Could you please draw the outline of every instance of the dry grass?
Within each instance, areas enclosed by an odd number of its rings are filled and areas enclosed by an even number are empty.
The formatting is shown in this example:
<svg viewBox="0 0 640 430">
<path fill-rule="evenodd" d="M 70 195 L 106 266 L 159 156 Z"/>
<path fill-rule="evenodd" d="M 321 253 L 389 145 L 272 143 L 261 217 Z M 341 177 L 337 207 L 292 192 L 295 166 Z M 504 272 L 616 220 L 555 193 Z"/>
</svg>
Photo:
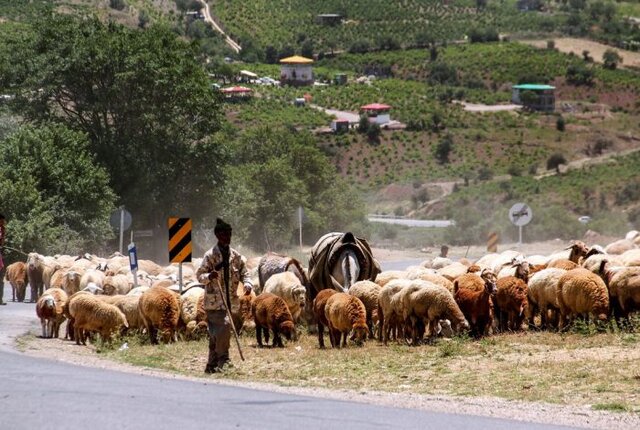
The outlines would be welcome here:
<svg viewBox="0 0 640 430">
<path fill-rule="evenodd" d="M 640 67 L 640 53 L 614 48 L 608 45 L 603 44 L 585 39 L 571 38 L 555 38 L 555 48 L 564 53 L 574 53 L 581 58 L 583 50 L 588 50 L 595 62 L 602 63 L 602 56 L 607 49 L 614 49 L 624 59 L 620 67 Z M 547 44 L 547 40 L 524 40 L 521 42 L 541 48 L 546 48 Z"/>
<path fill-rule="evenodd" d="M 473 396 L 498 396 L 503 398 L 577 405 L 591 405 L 595 408 L 640 412 L 640 334 L 626 333 L 585 335 L 581 334 L 526 333 L 498 335 L 478 341 L 461 338 L 439 341 L 433 346 L 412 347 L 396 344 L 385 347 L 373 340 L 362 347 L 350 347 L 339 350 L 319 350 L 316 336 L 303 335 L 298 343 L 289 342 L 284 349 L 257 348 L 255 338 L 247 334 L 241 338 L 246 361 L 241 363 L 234 344 L 231 351 L 234 367 L 223 373 L 222 377 L 236 380 L 269 382 L 285 386 L 301 386 L 337 389 Z M 207 355 L 207 341 L 185 342 L 164 346 L 151 346 L 134 338 L 129 340 L 129 349 L 125 352 L 114 350 L 105 351 L 107 357 L 138 365 L 160 368 L 185 374 L 202 375 Z"/>
</svg>

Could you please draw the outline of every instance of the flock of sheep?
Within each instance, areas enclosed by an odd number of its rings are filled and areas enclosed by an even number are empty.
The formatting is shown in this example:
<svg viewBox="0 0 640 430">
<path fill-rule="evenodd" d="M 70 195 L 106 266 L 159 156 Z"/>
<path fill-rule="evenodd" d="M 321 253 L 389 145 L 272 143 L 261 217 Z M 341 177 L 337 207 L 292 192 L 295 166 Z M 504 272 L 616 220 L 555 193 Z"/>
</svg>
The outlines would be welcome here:
<svg viewBox="0 0 640 430">
<path fill-rule="evenodd" d="M 311 299 L 306 271 L 296 259 L 272 253 L 245 262 L 256 287 L 250 295 L 245 295 L 241 284 L 232 298 L 232 317 L 238 331 L 254 324 L 259 347 L 273 334 L 273 346 L 284 346 L 281 336 L 296 340 L 302 323 L 317 331 L 319 347 L 324 348 L 324 328 L 328 329 L 331 346 L 347 346 L 348 340 L 357 343 L 376 337 L 386 345 L 390 338 L 416 345 L 439 336 L 450 336 L 465 330 L 477 338 L 499 332 L 532 329 L 562 330 L 577 317 L 607 320 L 613 317 L 622 325 L 630 325 L 629 314 L 640 309 L 640 232 L 632 231 L 627 237 L 604 248 L 597 245 L 589 247 L 579 240 L 563 251 L 550 255 L 524 255 L 516 251 L 488 254 L 475 261 L 455 261 L 438 257 L 402 271 L 382 271 L 372 280 L 359 280 L 340 292 L 327 287 Z M 37 298 L 36 312 L 41 321 L 43 337 L 58 337 L 61 324 L 67 319 L 66 337 L 86 345 L 87 336 L 97 334 L 106 342 L 115 334 L 135 330 L 147 333 L 152 343 L 173 341 L 207 335 L 207 320 L 204 308 L 204 287 L 196 281 L 195 274 L 199 261 L 183 265 L 183 293 L 176 284 L 178 265 L 161 266 L 149 260 L 139 260 L 136 280 L 129 268 L 128 258 L 120 255 L 104 258 L 93 255 L 47 257 L 32 252 L 25 262 L 15 262 L 7 268 L 6 279 L 13 286 L 13 300 L 24 301 L 27 284 L 31 289 L 32 302 Z"/>
</svg>

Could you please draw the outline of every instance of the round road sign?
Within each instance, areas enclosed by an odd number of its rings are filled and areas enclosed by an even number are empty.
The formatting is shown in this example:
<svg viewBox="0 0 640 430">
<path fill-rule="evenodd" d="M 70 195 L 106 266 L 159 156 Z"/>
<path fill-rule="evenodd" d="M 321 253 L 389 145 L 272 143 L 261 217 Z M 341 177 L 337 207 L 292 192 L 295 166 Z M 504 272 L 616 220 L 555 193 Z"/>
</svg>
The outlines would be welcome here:
<svg viewBox="0 0 640 430">
<path fill-rule="evenodd" d="M 512 223 L 517 226 L 525 226 L 531 221 L 532 217 L 532 210 L 527 204 L 523 203 L 516 203 L 510 208 L 509 213 L 509 218 Z"/>
<path fill-rule="evenodd" d="M 123 232 L 129 229 L 131 225 L 132 221 L 132 216 L 130 212 L 123 208 L 115 210 L 110 217 L 110 225 L 116 230 L 120 230 L 121 216 L 121 212 L 123 212 Z"/>
</svg>

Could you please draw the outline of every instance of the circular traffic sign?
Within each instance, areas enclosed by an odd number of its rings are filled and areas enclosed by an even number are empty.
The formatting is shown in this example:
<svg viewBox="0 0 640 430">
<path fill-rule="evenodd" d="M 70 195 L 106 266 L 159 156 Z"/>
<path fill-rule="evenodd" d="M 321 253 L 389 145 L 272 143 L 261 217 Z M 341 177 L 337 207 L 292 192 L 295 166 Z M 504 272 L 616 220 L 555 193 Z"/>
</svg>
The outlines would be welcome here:
<svg viewBox="0 0 640 430">
<path fill-rule="evenodd" d="M 132 221 L 132 216 L 130 212 L 123 208 L 115 210 L 110 217 L 110 225 L 116 230 L 120 230 L 121 220 L 121 216 L 123 216 L 123 232 L 129 229 L 131 225 Z"/>
<path fill-rule="evenodd" d="M 532 211 L 530 207 L 526 204 L 521 202 L 522 203 L 517 203 L 512 206 L 509 211 L 509 218 L 512 223 L 517 226 L 522 226 L 526 225 L 531 221 L 532 217 Z"/>
</svg>

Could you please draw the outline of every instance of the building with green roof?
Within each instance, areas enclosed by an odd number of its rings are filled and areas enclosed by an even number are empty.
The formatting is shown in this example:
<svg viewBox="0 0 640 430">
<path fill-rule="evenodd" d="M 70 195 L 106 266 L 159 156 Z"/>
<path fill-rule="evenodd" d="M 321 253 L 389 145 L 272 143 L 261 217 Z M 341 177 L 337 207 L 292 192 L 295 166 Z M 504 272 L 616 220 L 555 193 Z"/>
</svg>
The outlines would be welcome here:
<svg viewBox="0 0 640 430">
<path fill-rule="evenodd" d="M 553 112 L 555 109 L 555 87 L 550 85 L 542 84 L 533 84 L 525 83 L 525 84 L 512 85 L 512 102 L 533 110 L 547 112 Z"/>
</svg>

